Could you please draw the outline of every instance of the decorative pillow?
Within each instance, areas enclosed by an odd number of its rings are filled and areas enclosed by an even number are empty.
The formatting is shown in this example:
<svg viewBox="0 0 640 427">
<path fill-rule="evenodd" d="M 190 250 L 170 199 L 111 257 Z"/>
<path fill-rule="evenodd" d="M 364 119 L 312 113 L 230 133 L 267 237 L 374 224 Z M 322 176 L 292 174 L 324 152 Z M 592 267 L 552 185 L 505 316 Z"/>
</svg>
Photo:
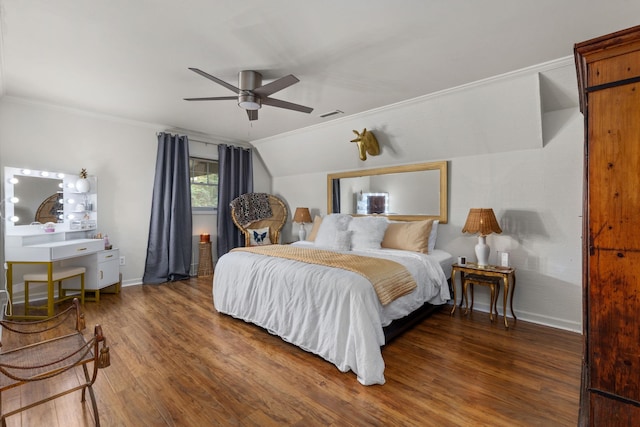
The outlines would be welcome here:
<svg viewBox="0 0 640 427">
<path fill-rule="evenodd" d="M 437 230 L 439 222 L 439 220 L 434 220 L 432 224 L 432 226 L 428 241 L 428 253 L 432 253 L 435 249 L 435 246 L 437 238 Z"/>
<path fill-rule="evenodd" d="M 316 215 L 314 218 L 313 225 L 311 230 L 306 240 L 309 241 L 315 241 L 318 231 L 319 228 L 322 222 L 322 218 L 321 217 Z"/>
<path fill-rule="evenodd" d="M 330 238 L 324 239 L 317 239 L 314 243 L 315 247 L 321 248 L 340 251 L 347 251 L 351 250 L 351 240 L 352 232 L 347 230 L 340 230 L 331 235 Z"/>
<path fill-rule="evenodd" d="M 269 226 L 264 228 L 256 229 L 246 229 L 250 237 L 250 246 L 270 245 L 272 243 L 269 236 Z"/>
<path fill-rule="evenodd" d="M 348 226 L 352 219 L 351 215 L 341 214 L 330 214 L 323 218 L 318 230 L 314 243 L 316 246 L 320 246 L 328 248 L 333 248 L 337 245 L 336 240 L 341 240 L 346 238 L 342 233 L 339 237 L 338 232 L 345 232 L 348 230 Z M 350 241 L 348 247 L 349 248 L 341 250 L 350 250 Z M 351 233 L 347 234 L 350 240 Z M 345 247 L 341 243 L 340 247 Z"/>
<path fill-rule="evenodd" d="M 351 237 L 351 250 L 381 249 L 381 243 L 384 237 L 387 227 L 389 223 L 387 219 L 383 217 L 375 217 L 370 216 L 366 217 L 354 217 L 347 228 L 353 233 Z"/>
<path fill-rule="evenodd" d="M 433 220 L 424 220 L 426 221 L 404 222 L 395 222 L 389 223 L 385 233 L 384 238 L 381 243 L 382 248 L 398 249 L 418 252 L 428 254 L 428 242 L 431 231 Z"/>
</svg>

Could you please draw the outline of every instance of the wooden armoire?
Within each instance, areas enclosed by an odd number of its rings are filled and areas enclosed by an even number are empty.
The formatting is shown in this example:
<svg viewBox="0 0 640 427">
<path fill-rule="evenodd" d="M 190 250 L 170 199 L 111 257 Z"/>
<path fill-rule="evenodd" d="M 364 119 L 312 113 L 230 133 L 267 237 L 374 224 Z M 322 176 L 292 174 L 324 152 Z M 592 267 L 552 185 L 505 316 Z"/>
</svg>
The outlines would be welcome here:
<svg viewBox="0 0 640 427">
<path fill-rule="evenodd" d="M 575 52 L 581 107 L 585 121 L 585 174 L 583 252 L 583 294 L 584 352 L 580 417 L 580 426 L 640 426 L 640 26 L 576 44 Z"/>
</svg>

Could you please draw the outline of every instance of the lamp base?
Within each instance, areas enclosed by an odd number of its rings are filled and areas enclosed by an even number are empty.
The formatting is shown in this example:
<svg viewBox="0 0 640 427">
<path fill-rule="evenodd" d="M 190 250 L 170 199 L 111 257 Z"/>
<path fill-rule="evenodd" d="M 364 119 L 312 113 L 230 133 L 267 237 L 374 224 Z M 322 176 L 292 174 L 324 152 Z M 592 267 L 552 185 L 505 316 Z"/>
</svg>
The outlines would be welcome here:
<svg viewBox="0 0 640 427">
<path fill-rule="evenodd" d="M 490 247 L 486 243 L 486 236 L 480 235 L 478 238 L 478 243 L 475 247 L 475 251 L 477 259 L 477 264 L 480 266 L 488 266 L 488 260 L 490 251 Z"/>
<path fill-rule="evenodd" d="M 300 224 L 299 233 L 299 239 L 300 241 L 304 241 L 306 238 L 306 230 L 303 223 Z"/>
</svg>

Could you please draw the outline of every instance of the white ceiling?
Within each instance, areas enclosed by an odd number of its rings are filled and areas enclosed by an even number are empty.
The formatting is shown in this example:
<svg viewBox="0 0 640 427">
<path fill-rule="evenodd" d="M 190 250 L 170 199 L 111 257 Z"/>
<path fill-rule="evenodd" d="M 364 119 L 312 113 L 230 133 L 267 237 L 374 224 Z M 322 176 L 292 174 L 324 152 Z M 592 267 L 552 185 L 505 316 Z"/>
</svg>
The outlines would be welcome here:
<svg viewBox="0 0 640 427">
<path fill-rule="evenodd" d="M 387 0 L 270 0 L 0 0 L 0 94 L 175 128 L 186 129 L 232 140 L 250 141 L 317 124 L 340 116 L 323 119 L 318 115 L 337 109 L 350 115 L 540 63 L 572 55 L 574 43 L 639 24 L 640 2 L 636 0 Z M 199 68 L 236 86 L 238 70 L 259 70 L 267 82 L 291 73 L 301 80 L 273 97 L 315 108 L 310 115 L 264 105 L 258 121 L 249 122 L 245 112 L 232 101 L 186 102 L 183 97 L 228 96 L 234 93 L 188 70 L 188 66 Z"/>
</svg>

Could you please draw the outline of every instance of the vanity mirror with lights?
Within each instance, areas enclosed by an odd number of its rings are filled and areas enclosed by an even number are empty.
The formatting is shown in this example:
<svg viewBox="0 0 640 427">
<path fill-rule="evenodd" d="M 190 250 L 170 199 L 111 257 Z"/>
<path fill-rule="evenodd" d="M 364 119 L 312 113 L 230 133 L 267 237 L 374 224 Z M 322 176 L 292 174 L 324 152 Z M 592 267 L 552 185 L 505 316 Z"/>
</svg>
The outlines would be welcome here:
<svg viewBox="0 0 640 427">
<path fill-rule="evenodd" d="M 7 266 L 7 290 L 15 303 L 21 289 L 14 289 L 14 284 L 21 286 L 23 274 L 41 271 L 48 275 L 48 288 L 53 289 L 53 274 L 59 267 L 85 267 L 85 291 L 98 290 L 106 284 L 111 285 L 119 280 L 118 250 L 105 251 L 104 240 L 95 238 L 98 225 L 97 205 L 98 201 L 97 180 L 96 176 L 87 176 L 84 188 L 80 188 L 78 174 L 5 167 L 3 176 L 5 193 L 3 224 L 5 248 L 4 262 Z M 102 265 L 106 260 L 110 261 L 108 279 Z M 80 277 L 76 279 L 72 289 L 80 289 Z M 50 299 L 49 293 L 45 287 L 44 296 Z"/>
<path fill-rule="evenodd" d="M 32 170 L 23 168 L 4 167 L 5 193 L 5 213 L 6 221 L 4 225 L 6 235 L 35 235 L 45 232 L 58 232 L 95 230 L 97 226 L 97 178 L 93 176 L 88 176 L 89 188 L 87 192 L 81 192 L 76 189 L 76 183 L 79 177 L 75 174 L 56 172 Z M 44 224 L 53 223 L 53 227 L 45 231 Z"/>
<path fill-rule="evenodd" d="M 328 174 L 327 179 L 327 212 L 360 215 L 376 214 L 385 216 L 393 220 L 413 221 L 424 219 L 436 219 L 443 223 L 448 222 L 448 174 L 446 161 L 350 171 Z"/>
</svg>

